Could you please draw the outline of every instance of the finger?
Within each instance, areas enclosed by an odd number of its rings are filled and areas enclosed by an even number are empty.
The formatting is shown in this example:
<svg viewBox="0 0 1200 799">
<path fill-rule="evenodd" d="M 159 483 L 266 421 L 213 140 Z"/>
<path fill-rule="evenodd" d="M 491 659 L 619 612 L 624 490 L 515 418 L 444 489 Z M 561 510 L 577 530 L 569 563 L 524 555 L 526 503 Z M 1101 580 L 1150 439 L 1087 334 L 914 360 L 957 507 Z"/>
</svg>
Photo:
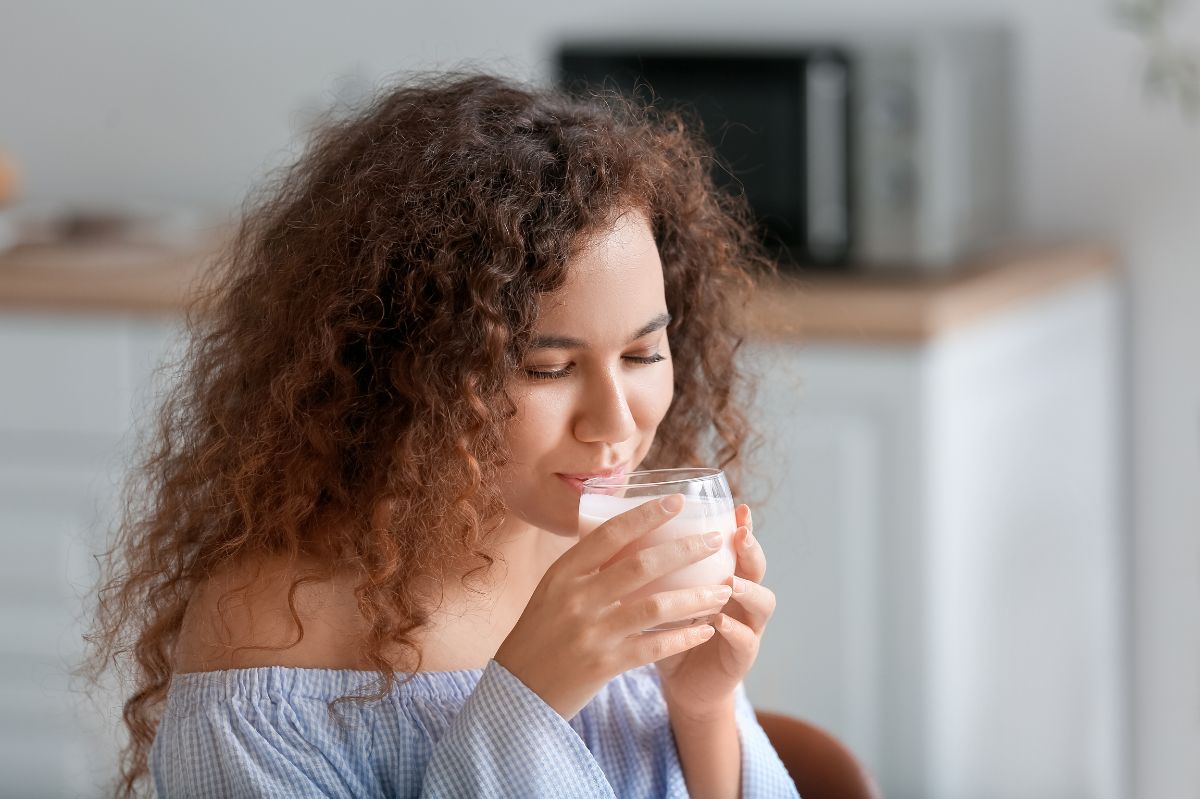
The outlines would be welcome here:
<svg viewBox="0 0 1200 799">
<path fill-rule="evenodd" d="M 594 592 L 595 601 L 605 603 L 621 598 L 655 580 L 689 565 L 703 560 L 716 554 L 723 546 L 724 538 L 719 532 L 713 531 L 708 533 L 687 536 L 638 550 L 618 559 L 590 578 L 590 590 Z"/>
<path fill-rule="evenodd" d="M 660 592 L 625 605 L 618 605 L 610 617 L 614 632 L 624 635 L 628 635 L 671 622 L 708 616 L 720 611 L 730 599 L 733 590 L 728 584 L 680 589 Z"/>
<path fill-rule="evenodd" d="M 761 582 L 765 574 L 766 566 L 765 554 L 757 540 L 752 534 L 749 529 L 743 526 L 738 528 L 734 535 L 737 557 L 735 575 L 745 578 L 754 582 Z"/>
<path fill-rule="evenodd" d="M 678 514 L 683 505 L 683 495 L 676 494 L 657 500 L 650 500 L 632 509 L 617 515 L 602 524 L 572 547 L 554 564 L 560 569 L 583 574 L 597 571 L 627 545 L 646 533 L 658 527 Z"/>
<path fill-rule="evenodd" d="M 716 630 L 710 625 L 704 624 L 680 628 L 675 630 L 648 632 L 626 639 L 625 654 L 626 670 L 658 661 L 687 650 L 704 643 L 714 636 Z"/>
<path fill-rule="evenodd" d="M 712 623 L 725 645 L 722 655 L 728 670 L 743 675 L 749 671 L 757 656 L 760 638 L 749 627 L 723 612 L 713 619 Z"/>
<path fill-rule="evenodd" d="M 732 607 L 726 611 L 750 628 L 757 635 L 761 635 L 776 608 L 776 597 L 771 590 L 760 584 L 734 576 L 732 588 L 732 599 L 736 609 Z"/>
<path fill-rule="evenodd" d="M 748 505 L 744 504 L 737 506 L 735 514 L 736 525 L 748 527 L 752 534 L 754 529 L 752 514 Z"/>
</svg>

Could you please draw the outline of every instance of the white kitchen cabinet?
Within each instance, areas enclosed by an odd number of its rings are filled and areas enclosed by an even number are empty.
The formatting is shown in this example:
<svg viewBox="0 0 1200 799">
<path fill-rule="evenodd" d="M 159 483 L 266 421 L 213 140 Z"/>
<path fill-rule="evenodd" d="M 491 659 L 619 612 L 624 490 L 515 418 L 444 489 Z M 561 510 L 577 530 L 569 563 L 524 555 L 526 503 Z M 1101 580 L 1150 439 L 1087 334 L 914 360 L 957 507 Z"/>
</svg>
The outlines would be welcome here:
<svg viewBox="0 0 1200 799">
<path fill-rule="evenodd" d="M 71 674 L 83 656 L 84 610 L 82 600 L 93 587 L 97 572 L 93 555 L 101 551 L 119 505 L 119 487 L 133 440 L 132 432 L 152 394 L 152 371 L 177 337 L 175 323 L 166 318 L 109 313 L 95 314 L 0 311 L 0 362 L 4 374 L 0 398 L 0 774 L 4 775 L 0 795 L 27 797 L 103 796 L 114 769 L 119 710 L 113 697 L 95 694 Z"/>
<path fill-rule="evenodd" d="M 822 340 L 759 342 L 750 349 L 762 380 L 756 409 L 768 445 L 752 461 L 770 493 L 754 514 L 769 564 L 766 582 L 777 594 L 778 607 L 747 688 L 757 705 L 807 718 L 835 732 L 872 767 L 889 799 L 1120 797 L 1128 794 L 1125 517 L 1123 465 L 1122 307 L 1117 277 L 1100 273 L 929 338 L 891 343 Z"/>
</svg>

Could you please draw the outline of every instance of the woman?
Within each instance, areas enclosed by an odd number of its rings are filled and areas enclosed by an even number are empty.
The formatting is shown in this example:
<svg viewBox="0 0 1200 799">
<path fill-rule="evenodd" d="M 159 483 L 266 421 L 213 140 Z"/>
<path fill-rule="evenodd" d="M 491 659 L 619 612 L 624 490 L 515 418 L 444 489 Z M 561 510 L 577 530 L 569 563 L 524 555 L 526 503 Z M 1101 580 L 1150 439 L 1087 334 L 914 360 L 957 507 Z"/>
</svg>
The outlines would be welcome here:
<svg viewBox="0 0 1200 799">
<path fill-rule="evenodd" d="M 578 481 L 587 475 L 702 463 L 735 464 L 748 433 L 742 414 L 733 312 L 759 257 L 742 206 L 717 196 L 708 175 L 710 156 L 675 118 L 613 99 L 583 102 L 484 76 L 447 76 L 392 90 L 352 118 L 329 122 L 275 188 L 246 215 L 222 273 L 193 324 L 193 342 L 110 558 L 95 636 L 97 669 L 130 651 L 138 685 L 124 707 L 130 734 L 121 790 L 134 794 L 150 776 L 160 796 L 790 796 L 796 793 L 740 688 L 774 606 L 747 506 L 738 507 L 737 575 L 730 584 L 663 593 L 641 602 L 621 603 L 634 588 L 713 552 L 702 535 L 617 558 L 622 547 L 678 513 L 678 498 L 637 508 L 577 538 Z M 660 621 L 716 613 L 714 624 L 639 634 Z"/>
</svg>

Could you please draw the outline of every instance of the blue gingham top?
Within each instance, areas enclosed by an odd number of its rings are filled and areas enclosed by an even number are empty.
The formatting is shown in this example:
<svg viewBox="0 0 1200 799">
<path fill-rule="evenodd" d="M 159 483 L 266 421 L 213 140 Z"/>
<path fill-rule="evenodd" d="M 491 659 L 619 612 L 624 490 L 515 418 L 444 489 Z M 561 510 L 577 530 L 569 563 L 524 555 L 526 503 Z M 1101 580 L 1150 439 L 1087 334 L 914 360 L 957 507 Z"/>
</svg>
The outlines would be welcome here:
<svg viewBox="0 0 1200 799">
<path fill-rule="evenodd" d="M 687 792 L 656 670 L 652 665 L 626 672 L 612 681 L 569 723 L 494 659 L 484 669 L 418 673 L 378 702 L 339 702 L 332 716 L 328 703 L 341 696 L 364 692 L 375 675 L 371 672 L 283 667 L 252 668 L 175 675 L 150 755 L 150 771 L 159 797 L 417 797 L 459 799 L 470 797 L 687 797 Z M 797 791 L 755 717 L 742 685 L 736 694 L 744 797 L 797 797 Z"/>
</svg>

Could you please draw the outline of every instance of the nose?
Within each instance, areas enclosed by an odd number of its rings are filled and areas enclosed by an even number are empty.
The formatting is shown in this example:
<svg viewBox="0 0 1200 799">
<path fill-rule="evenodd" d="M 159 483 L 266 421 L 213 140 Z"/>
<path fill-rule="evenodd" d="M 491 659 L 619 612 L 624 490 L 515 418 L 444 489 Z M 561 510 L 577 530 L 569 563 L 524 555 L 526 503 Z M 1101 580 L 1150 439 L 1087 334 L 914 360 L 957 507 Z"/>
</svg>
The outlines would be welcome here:
<svg viewBox="0 0 1200 799">
<path fill-rule="evenodd" d="M 627 387 L 623 385 L 620 375 L 606 369 L 602 374 L 584 384 L 583 391 L 574 425 L 574 432 L 577 439 L 583 442 L 597 442 L 618 443 L 629 439 L 635 432 L 637 427 L 629 401 Z"/>
</svg>

